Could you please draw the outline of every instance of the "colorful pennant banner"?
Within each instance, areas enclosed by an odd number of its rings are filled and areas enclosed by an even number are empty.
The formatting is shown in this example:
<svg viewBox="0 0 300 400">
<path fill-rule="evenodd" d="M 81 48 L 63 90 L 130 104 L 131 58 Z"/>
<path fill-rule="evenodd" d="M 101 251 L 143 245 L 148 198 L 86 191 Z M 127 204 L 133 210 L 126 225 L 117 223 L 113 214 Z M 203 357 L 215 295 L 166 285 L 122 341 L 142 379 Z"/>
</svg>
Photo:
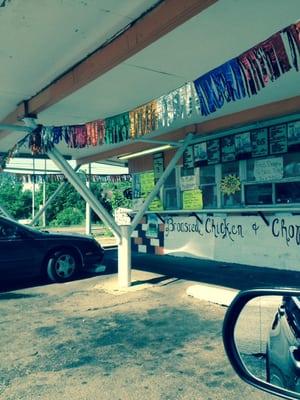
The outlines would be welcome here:
<svg viewBox="0 0 300 400">
<path fill-rule="evenodd" d="M 199 113 L 204 117 L 222 108 L 227 103 L 257 94 L 260 90 L 292 69 L 299 71 L 300 65 L 300 21 L 285 28 L 237 57 L 232 59 L 198 78 L 193 82 L 189 82 L 182 86 L 159 98 L 125 113 L 104 119 L 90 122 L 80 125 L 45 127 L 40 125 L 26 138 L 33 155 L 44 152 L 64 140 L 69 148 L 83 148 L 89 146 L 99 146 L 119 143 L 148 134 L 156 130 L 172 126 L 176 121 L 186 119 L 194 113 Z M 17 150 L 13 148 L 6 157 L 0 161 L 2 168 L 6 161 Z"/>
</svg>

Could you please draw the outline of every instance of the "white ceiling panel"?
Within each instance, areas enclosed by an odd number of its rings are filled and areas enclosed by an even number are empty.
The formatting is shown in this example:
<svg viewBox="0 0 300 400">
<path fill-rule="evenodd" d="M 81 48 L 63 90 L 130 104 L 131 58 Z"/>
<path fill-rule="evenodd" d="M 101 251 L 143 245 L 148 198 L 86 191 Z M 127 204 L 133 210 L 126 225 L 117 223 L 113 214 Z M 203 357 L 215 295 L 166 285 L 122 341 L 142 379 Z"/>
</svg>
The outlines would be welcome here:
<svg viewBox="0 0 300 400">
<path fill-rule="evenodd" d="M 12 0 L 0 9 L 0 89 L 11 94 L 15 94 L 15 104 L 34 95 L 68 69 L 100 46 L 157 2 L 157 0 L 30 0 Z M 0 96 L 0 118 L 6 117 L 2 107 L 4 101 Z"/>
</svg>

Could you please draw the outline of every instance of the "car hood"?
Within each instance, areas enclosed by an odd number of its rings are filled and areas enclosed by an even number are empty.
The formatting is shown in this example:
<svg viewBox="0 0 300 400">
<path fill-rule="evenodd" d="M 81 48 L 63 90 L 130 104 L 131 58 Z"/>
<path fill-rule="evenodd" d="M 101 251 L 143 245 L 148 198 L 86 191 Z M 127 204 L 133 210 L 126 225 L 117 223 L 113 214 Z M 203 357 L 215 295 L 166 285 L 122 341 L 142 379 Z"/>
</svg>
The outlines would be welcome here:
<svg viewBox="0 0 300 400">
<path fill-rule="evenodd" d="M 56 233 L 44 231 L 45 232 L 41 231 L 42 234 L 50 239 L 76 239 L 85 240 L 89 241 L 94 240 L 93 236 L 86 235 L 82 234 L 74 233 Z"/>
</svg>

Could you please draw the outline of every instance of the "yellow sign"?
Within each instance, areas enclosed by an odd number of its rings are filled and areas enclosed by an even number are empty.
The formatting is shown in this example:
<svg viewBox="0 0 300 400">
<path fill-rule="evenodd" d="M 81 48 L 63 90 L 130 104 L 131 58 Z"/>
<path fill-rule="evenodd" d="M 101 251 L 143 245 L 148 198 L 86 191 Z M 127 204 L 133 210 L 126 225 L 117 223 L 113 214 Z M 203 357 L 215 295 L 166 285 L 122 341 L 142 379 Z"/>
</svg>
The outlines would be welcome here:
<svg viewBox="0 0 300 400">
<path fill-rule="evenodd" d="M 163 209 L 163 205 L 160 199 L 158 198 L 154 199 L 150 204 L 149 207 L 149 211 L 162 211 Z"/>
<path fill-rule="evenodd" d="M 203 207 L 203 200 L 202 191 L 199 189 L 195 189 L 193 190 L 184 191 L 183 194 L 183 209 L 186 210 L 195 210 L 202 209 Z"/>
<path fill-rule="evenodd" d="M 142 195 L 146 195 L 152 191 L 155 185 L 154 180 L 154 172 L 152 171 L 150 172 L 142 173 L 140 176 L 140 181 L 141 191 Z"/>
</svg>

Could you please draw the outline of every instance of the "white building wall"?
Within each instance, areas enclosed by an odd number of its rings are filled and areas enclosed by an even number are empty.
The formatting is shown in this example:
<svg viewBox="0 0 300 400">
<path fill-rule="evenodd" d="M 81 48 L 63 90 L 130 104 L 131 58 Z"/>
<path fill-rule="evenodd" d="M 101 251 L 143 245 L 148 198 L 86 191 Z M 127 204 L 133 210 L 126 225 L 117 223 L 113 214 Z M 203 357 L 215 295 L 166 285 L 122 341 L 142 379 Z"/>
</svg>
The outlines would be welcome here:
<svg viewBox="0 0 300 400">
<path fill-rule="evenodd" d="M 188 216 L 171 216 L 165 219 L 164 246 L 164 253 L 169 255 L 207 258 L 213 260 L 289 270 L 300 271 L 300 215 L 293 215 L 287 216 L 278 214 L 272 216 L 266 216 L 269 226 L 260 216 L 233 216 L 221 217 L 199 216 L 201 223 L 196 217 Z"/>
</svg>

